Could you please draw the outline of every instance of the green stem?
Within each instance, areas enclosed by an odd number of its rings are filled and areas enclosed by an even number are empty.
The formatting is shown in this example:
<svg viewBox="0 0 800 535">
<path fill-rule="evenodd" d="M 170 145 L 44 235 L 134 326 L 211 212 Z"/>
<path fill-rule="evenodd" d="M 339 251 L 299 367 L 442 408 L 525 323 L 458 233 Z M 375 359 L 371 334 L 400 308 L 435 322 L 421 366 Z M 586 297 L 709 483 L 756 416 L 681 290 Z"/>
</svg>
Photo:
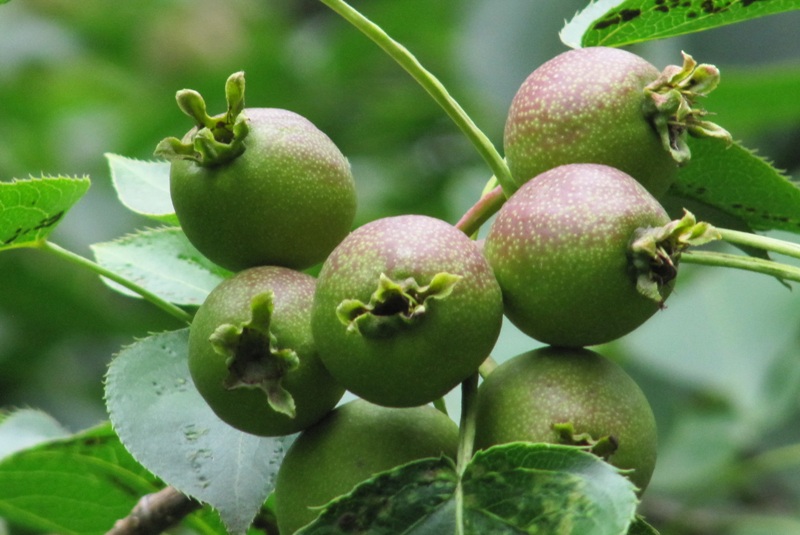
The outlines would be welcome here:
<svg viewBox="0 0 800 535">
<path fill-rule="evenodd" d="M 343 0 L 320 0 L 327 6 L 346 20 L 379 46 L 421 85 L 463 132 L 489 166 L 508 196 L 516 189 L 507 165 L 486 135 L 477 127 L 469 116 L 434 75 L 423 67 L 413 54 L 402 45 L 393 39 L 382 29 L 348 4 Z"/>
<path fill-rule="evenodd" d="M 37 247 L 43 250 L 54 254 L 65 260 L 94 272 L 134 292 L 143 298 L 179 320 L 190 323 L 192 319 L 191 315 L 182 309 L 173 304 L 166 301 L 144 288 L 90 260 L 48 241 L 43 241 Z"/>
<path fill-rule="evenodd" d="M 715 227 L 723 240 L 732 244 L 752 247 L 800 259 L 800 244 L 763 236 L 748 232 L 744 232 L 720 228 Z"/>
<path fill-rule="evenodd" d="M 473 445 L 475 434 L 476 417 L 477 403 L 476 405 L 479 373 L 474 373 L 462 383 L 462 404 L 460 427 L 460 438 L 457 463 L 457 472 L 462 475 L 473 454 Z"/>
<path fill-rule="evenodd" d="M 462 392 L 460 431 L 457 458 L 457 472 L 460 481 L 465 471 L 467 466 L 472 458 L 476 424 L 477 396 L 479 374 L 475 373 L 464 381 L 461 386 Z M 456 491 L 456 535 L 463 535 L 463 528 L 464 524 L 463 513 L 464 506 L 463 501 L 463 487 L 459 481 Z"/>
<path fill-rule="evenodd" d="M 501 208 L 506 199 L 504 192 L 500 186 L 497 187 L 482 195 L 480 199 L 466 212 L 455 226 L 469 236 L 473 236 L 487 220 Z"/>
<path fill-rule="evenodd" d="M 744 471 L 749 479 L 774 472 L 780 472 L 800 465 L 800 443 L 795 443 L 770 450 L 760 454 L 752 458 L 744 464 Z"/>
<path fill-rule="evenodd" d="M 776 277 L 780 279 L 800 282 L 800 268 L 758 258 L 731 254 L 702 251 L 686 251 L 681 254 L 680 262 L 685 263 L 732 268 L 756 272 Z"/>
<path fill-rule="evenodd" d="M 479 375 L 484 379 L 498 367 L 497 362 L 490 355 L 479 367 Z"/>
<path fill-rule="evenodd" d="M 795 443 L 768 450 L 755 456 L 722 473 L 719 484 L 725 485 L 729 488 L 733 488 L 752 485 L 753 480 L 774 473 L 784 472 L 800 466 L 800 443 Z"/>
</svg>

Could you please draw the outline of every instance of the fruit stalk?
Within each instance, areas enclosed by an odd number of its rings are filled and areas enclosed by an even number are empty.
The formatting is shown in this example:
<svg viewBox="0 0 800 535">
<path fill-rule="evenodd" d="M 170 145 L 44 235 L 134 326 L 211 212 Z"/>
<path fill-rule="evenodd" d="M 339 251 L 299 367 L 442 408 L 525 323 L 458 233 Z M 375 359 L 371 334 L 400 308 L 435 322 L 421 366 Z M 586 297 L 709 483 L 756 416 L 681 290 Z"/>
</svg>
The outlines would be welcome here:
<svg viewBox="0 0 800 535">
<path fill-rule="evenodd" d="M 480 376 L 484 379 L 489 376 L 489 374 L 493 372 L 498 366 L 497 362 L 490 355 L 479 367 L 479 372 Z"/>
<path fill-rule="evenodd" d="M 473 236 L 488 219 L 501 208 L 507 198 L 501 186 L 498 186 L 482 195 L 480 199 L 464 214 L 455 226 L 469 236 Z"/>
<path fill-rule="evenodd" d="M 393 59 L 420 84 L 461 130 L 471 142 L 497 178 L 507 195 L 511 194 L 516 188 L 507 165 L 502 157 L 485 134 L 481 131 L 435 75 L 423 67 L 414 55 L 402 45 L 393 39 L 381 28 L 368 19 L 358 11 L 342 0 L 320 0 L 327 6 L 368 37 Z"/>
<path fill-rule="evenodd" d="M 681 257 L 681 262 L 712 266 L 733 268 L 770 275 L 782 280 L 800 282 L 800 268 L 764 259 L 731 254 L 705 251 L 685 251 Z"/>
<path fill-rule="evenodd" d="M 461 404 L 461 419 L 459 429 L 459 442 L 457 458 L 457 473 L 459 477 L 463 476 L 467 466 L 473 455 L 474 442 L 476 427 L 478 379 L 479 375 L 475 373 L 463 382 L 461 388 L 462 399 Z M 463 489 L 460 483 L 456 489 L 456 527 L 458 535 L 463 535 Z"/>
<path fill-rule="evenodd" d="M 722 240 L 735 245 L 739 245 L 756 248 L 800 259 L 800 244 L 793 243 L 783 240 L 762 236 L 748 232 L 744 232 L 721 228 L 717 228 Z"/>
</svg>

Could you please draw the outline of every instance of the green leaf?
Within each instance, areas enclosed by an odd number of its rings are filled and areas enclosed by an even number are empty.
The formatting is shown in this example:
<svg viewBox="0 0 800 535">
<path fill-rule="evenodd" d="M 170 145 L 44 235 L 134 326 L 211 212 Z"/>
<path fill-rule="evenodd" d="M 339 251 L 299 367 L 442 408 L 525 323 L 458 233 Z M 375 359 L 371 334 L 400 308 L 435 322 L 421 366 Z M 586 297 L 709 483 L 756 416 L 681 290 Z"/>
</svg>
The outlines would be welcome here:
<svg viewBox="0 0 800 535">
<path fill-rule="evenodd" d="M 563 42 L 573 48 L 596 46 L 621 46 L 697 32 L 773 14 L 800 9 L 800 0 L 597 0 L 580 12 L 562 29 L 560 36 Z"/>
<path fill-rule="evenodd" d="M 793 128 L 800 122 L 800 101 L 797 97 L 800 93 L 800 65 L 770 65 L 747 68 L 732 68 L 726 67 L 722 73 L 722 82 L 707 98 L 705 107 L 722 119 L 727 129 L 740 137 L 756 135 L 765 131 L 773 132 L 777 130 Z"/>
<path fill-rule="evenodd" d="M 730 529 L 727 533 L 730 535 L 794 535 L 800 532 L 800 521 L 795 516 L 774 514 L 750 515 L 741 515 L 736 518 L 735 522 L 731 523 Z"/>
<path fill-rule="evenodd" d="M 762 366 L 763 372 L 762 381 L 758 384 L 759 393 L 755 400 L 755 405 L 752 411 L 750 429 L 767 434 L 773 429 L 778 429 L 784 422 L 788 422 L 796 408 L 797 394 L 800 390 L 800 369 L 797 365 L 796 351 L 793 345 L 789 348 L 784 349 L 777 353 L 774 358 L 766 360 Z"/>
<path fill-rule="evenodd" d="M 633 484 L 621 475 L 618 470 L 586 451 L 573 447 L 538 444 L 512 443 L 477 452 L 464 474 L 463 483 L 465 509 L 464 516 L 468 533 L 495 533 L 495 526 L 511 525 L 527 533 L 566 533 L 600 535 L 625 533 L 634 516 L 638 502 Z"/>
<path fill-rule="evenodd" d="M 37 411 L 22 410 L 11 414 L 0 425 L 0 444 L 5 444 L 11 433 L 18 431 L 25 437 L 36 437 L 37 446 L 18 451 L 0 460 L 0 516 L 16 525 L 36 531 L 64 534 L 105 534 L 118 519 L 127 516 L 142 496 L 159 490 L 164 485 L 132 458 L 108 423 L 71 436 L 50 418 Z M 199 533 L 219 533 L 222 528 L 218 515 L 207 509 L 189 515 L 183 523 Z M 45 435 L 59 434 L 60 438 L 44 439 Z"/>
<path fill-rule="evenodd" d="M 465 535 L 539 533 L 618 535 L 625 533 L 633 519 L 638 501 L 632 484 L 614 468 L 588 452 L 576 447 L 523 443 L 513 443 L 478 452 L 467 467 L 461 482 L 461 497 L 457 492 L 459 483 L 455 468 L 448 458 L 416 461 L 378 475 L 359 485 L 349 494 L 332 501 L 318 518 L 299 532 L 304 535 L 321 534 L 335 535 L 356 532 L 379 535 L 403 533 L 410 535 L 454 533 L 460 518 Z"/>
<path fill-rule="evenodd" d="M 265 438 L 243 433 L 219 420 L 193 386 L 187 363 L 188 329 L 151 336 L 123 349 L 112 362 L 106 379 L 106 401 L 111 420 L 122 441 L 138 461 L 166 482 L 181 491 L 213 506 L 232 533 L 244 533 L 261 506 L 273 488 L 278 466 L 291 439 L 287 437 Z"/>
<path fill-rule="evenodd" d="M 659 444 L 659 453 L 656 478 L 659 490 L 677 495 L 683 493 L 690 493 L 694 496 L 705 494 L 712 495 L 716 486 L 729 484 L 720 481 L 737 459 L 737 454 L 743 447 L 745 432 L 741 423 L 731 411 L 716 409 L 684 409 L 663 445 Z M 708 436 L 714 437 L 716 447 L 708 448 Z"/>
<path fill-rule="evenodd" d="M 93 244 L 91 247 L 98 263 L 105 268 L 133 281 L 165 300 L 180 305 L 200 305 L 211 290 L 231 274 L 207 259 L 191 244 L 180 228 L 168 227 L 167 228 L 149 229 L 108 242 Z M 104 279 L 109 286 L 126 295 L 138 297 L 137 294 L 115 283 Z"/>
<path fill-rule="evenodd" d="M 129 514 L 141 495 L 156 491 L 160 486 L 154 478 L 130 456 L 114 434 L 109 424 L 104 424 L 62 440 L 55 440 L 5 457 L 0 463 L 0 516 L 12 523 L 37 531 L 65 534 L 102 534 L 109 530 L 116 520 Z"/>
<path fill-rule="evenodd" d="M 52 417 L 41 411 L 30 409 L 21 409 L 8 414 L 0 415 L 0 459 L 8 455 L 50 440 L 68 436 L 69 432 L 65 429 Z"/>
<path fill-rule="evenodd" d="M 169 177 L 170 163 L 163 161 L 143 161 L 109 153 L 105 153 L 111 172 L 112 182 L 123 205 L 132 211 L 146 217 L 177 226 L 178 222 L 171 200 L 169 185 Z"/>
<path fill-rule="evenodd" d="M 659 532 L 649 524 L 641 517 L 636 517 L 635 521 L 631 525 L 626 535 L 659 535 Z"/>
<path fill-rule="evenodd" d="M 800 233 L 800 189 L 767 162 L 739 144 L 728 146 L 719 140 L 690 138 L 689 143 L 693 155 L 691 162 L 680 170 L 677 181 L 670 190 L 671 195 L 690 199 L 705 204 L 742 221 L 751 228 L 757 230 L 779 229 Z"/>
<path fill-rule="evenodd" d="M 457 478 L 454 464 L 447 458 L 419 460 L 380 474 L 359 485 L 349 494 L 332 502 L 317 520 L 298 531 L 298 535 L 324 534 L 369 533 L 375 535 L 417 534 L 426 533 L 453 533 L 454 531 L 441 529 L 440 521 L 454 526 L 454 518 L 436 518 L 435 527 L 427 525 L 431 516 L 448 503 L 452 504 L 457 484 Z"/>
<path fill-rule="evenodd" d="M 59 177 L 44 177 L 6 182 L 0 182 L 0 250 L 18 247 L 31 247 L 46 239 L 66 213 L 86 192 L 91 184 L 88 177 L 79 178 Z"/>
</svg>

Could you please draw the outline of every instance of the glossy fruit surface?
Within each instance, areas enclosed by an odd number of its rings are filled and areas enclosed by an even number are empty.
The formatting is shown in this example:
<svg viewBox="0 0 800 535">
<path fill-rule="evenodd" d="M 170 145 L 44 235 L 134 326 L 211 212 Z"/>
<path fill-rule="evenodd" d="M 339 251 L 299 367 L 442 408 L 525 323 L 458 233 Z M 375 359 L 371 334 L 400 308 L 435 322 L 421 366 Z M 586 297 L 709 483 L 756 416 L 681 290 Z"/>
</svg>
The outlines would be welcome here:
<svg viewBox="0 0 800 535">
<path fill-rule="evenodd" d="M 182 228 L 193 245 L 215 263 L 234 271 L 260 265 L 277 265 L 301 270 L 322 261 L 350 230 L 356 210 L 355 186 L 348 161 L 331 140 L 308 120 L 291 111 L 269 108 L 249 108 L 242 111 L 248 120 L 249 132 L 244 139 L 244 152 L 227 162 L 211 166 L 202 165 L 191 159 L 174 159 L 171 164 L 170 187 L 173 204 Z"/>
<path fill-rule="evenodd" d="M 344 389 L 335 382 L 321 363 L 311 334 L 310 317 L 315 281 L 308 275 L 282 267 L 257 267 L 243 271 L 224 281 L 212 291 L 197 312 L 190 328 L 189 349 L 189 366 L 192 378 L 199 392 L 218 416 L 230 425 L 248 433 L 267 436 L 287 435 L 302 430 L 319 420 L 333 408 L 344 393 Z M 277 410 L 293 406 L 294 417 Z"/>
<path fill-rule="evenodd" d="M 645 86 L 658 78 L 660 73 L 653 65 L 635 54 L 614 48 L 589 47 L 564 52 L 540 66 L 524 81 L 513 99 L 505 125 L 504 142 L 506 159 L 516 183 L 520 185 L 549 169 L 569 163 L 597 163 L 615 167 L 633 176 L 655 196 L 663 195 L 677 174 L 677 165 L 669 151 L 665 150 L 658 133 L 645 112 Z"/>
<path fill-rule="evenodd" d="M 350 391 L 374 403 L 390 406 L 413 406 L 427 403 L 445 394 L 477 369 L 495 344 L 502 323 L 502 299 L 500 289 L 488 264 L 473 241 L 448 223 L 427 216 L 407 215 L 376 220 L 355 230 L 336 248 L 323 265 L 315 293 L 312 326 L 322 360 L 333 376 Z"/>
<path fill-rule="evenodd" d="M 571 164 L 550 170 L 525 184 L 511 196 L 498 213 L 486 238 L 484 252 L 502 288 L 506 315 L 523 333 L 550 345 L 577 347 L 605 343 L 629 333 L 658 311 L 671 288 L 670 283 L 662 284 L 660 301 L 646 297 L 637 290 L 638 275 L 629 256 L 629 243 L 636 229 L 642 227 L 658 227 L 670 222 L 667 214 L 657 201 L 637 182 L 622 172 L 606 166 L 590 164 Z M 669 281 L 673 273 L 664 275 L 664 281 Z"/>
<path fill-rule="evenodd" d="M 484 449 L 494 445 L 517 441 L 569 444 L 594 445 L 593 451 L 618 468 L 635 470 L 628 476 L 642 492 L 647 486 L 656 462 L 657 436 L 655 420 L 648 401 L 639 387 L 617 364 L 594 352 L 583 349 L 561 349 L 548 347 L 522 354 L 504 363 L 493 371 L 480 386 L 478 396 L 475 449 Z"/>
<path fill-rule="evenodd" d="M 319 512 L 310 508 L 322 506 L 334 498 L 347 493 L 358 483 L 378 473 L 415 460 L 445 455 L 455 459 L 458 441 L 458 426 L 444 414 L 429 406 L 406 408 L 387 408 L 374 405 L 362 400 L 355 400 L 339 407 L 320 422 L 302 433 L 287 452 L 278 474 L 275 489 L 276 511 L 280 532 L 290 534 L 315 518 Z"/>
</svg>

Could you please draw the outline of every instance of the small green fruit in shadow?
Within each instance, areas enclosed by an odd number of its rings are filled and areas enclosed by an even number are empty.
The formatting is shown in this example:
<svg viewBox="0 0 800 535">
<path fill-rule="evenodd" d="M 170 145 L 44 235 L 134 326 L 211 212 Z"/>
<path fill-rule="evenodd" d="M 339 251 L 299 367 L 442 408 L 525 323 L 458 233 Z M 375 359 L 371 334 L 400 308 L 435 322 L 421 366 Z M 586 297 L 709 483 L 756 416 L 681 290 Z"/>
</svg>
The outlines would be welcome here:
<svg viewBox="0 0 800 535">
<path fill-rule="evenodd" d="M 475 448 L 485 449 L 498 444 L 520 441 L 539 443 L 584 445 L 616 467 L 633 472 L 626 474 L 642 493 L 647 486 L 656 463 L 657 435 L 655 419 L 647 399 L 633 379 L 617 364 L 590 350 L 546 347 L 516 356 L 495 369 L 480 386 L 478 391 Z"/>
<path fill-rule="evenodd" d="M 443 455 L 455 459 L 458 443 L 458 426 L 446 415 L 430 406 L 406 408 L 388 408 L 374 405 L 362 400 L 355 400 L 339 407 L 314 426 L 302 432 L 287 452 L 277 476 L 275 491 L 276 514 L 281 533 L 291 534 L 314 519 L 321 512 L 317 508 L 348 492 L 357 484 L 379 473 L 409 462 L 425 458 L 437 458 Z"/>
</svg>

